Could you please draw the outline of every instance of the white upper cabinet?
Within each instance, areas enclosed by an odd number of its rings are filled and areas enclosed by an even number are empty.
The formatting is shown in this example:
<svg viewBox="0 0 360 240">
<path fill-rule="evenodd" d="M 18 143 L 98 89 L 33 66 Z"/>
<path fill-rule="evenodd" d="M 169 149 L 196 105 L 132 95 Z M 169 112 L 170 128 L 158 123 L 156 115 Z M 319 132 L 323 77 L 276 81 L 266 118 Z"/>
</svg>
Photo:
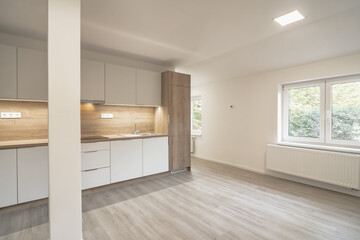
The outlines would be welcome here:
<svg viewBox="0 0 360 240">
<path fill-rule="evenodd" d="M 48 74 L 47 53 L 45 52 L 29 49 L 18 48 L 18 99 L 35 100 L 48 100 Z"/>
<path fill-rule="evenodd" d="M 135 102 L 139 105 L 143 105 L 160 106 L 161 104 L 161 74 L 160 72 L 156 72 L 138 69 L 137 72 L 137 102 Z"/>
<path fill-rule="evenodd" d="M 16 48 L 14 47 L 4 45 L 0 45 L 0 98 L 9 99 L 16 99 L 17 97 L 17 68 L 16 63 L 17 65 L 16 54 Z"/>
<path fill-rule="evenodd" d="M 169 171 L 169 162 L 168 141 L 168 137 L 159 137 L 153 138 L 143 139 L 143 176 L 145 176 L 159 173 Z"/>
<path fill-rule="evenodd" d="M 106 64 L 106 81 L 105 85 L 106 87 L 106 91 L 105 104 L 114 104 L 135 105 L 136 103 L 136 69 L 134 68 L 126 67 L 118 65 L 110 64 Z"/>
<path fill-rule="evenodd" d="M 101 62 L 94 61 L 85 59 L 81 59 L 81 100 L 90 101 L 101 101 L 101 102 L 105 101 L 105 95 L 104 91 L 105 81 L 105 64 Z"/>
<path fill-rule="evenodd" d="M 47 145 L 42 147 L 22 148 L 18 149 L 18 202 L 21 203 L 31 201 L 48 197 L 48 166 L 49 162 L 48 157 L 48 149 Z"/>
<path fill-rule="evenodd" d="M 16 157 L 16 149 L 8 149 L 6 150 L 0 150 L 0 208 L 3 207 L 12 205 L 17 204 L 17 175 L 16 170 L 17 166 Z"/>
</svg>

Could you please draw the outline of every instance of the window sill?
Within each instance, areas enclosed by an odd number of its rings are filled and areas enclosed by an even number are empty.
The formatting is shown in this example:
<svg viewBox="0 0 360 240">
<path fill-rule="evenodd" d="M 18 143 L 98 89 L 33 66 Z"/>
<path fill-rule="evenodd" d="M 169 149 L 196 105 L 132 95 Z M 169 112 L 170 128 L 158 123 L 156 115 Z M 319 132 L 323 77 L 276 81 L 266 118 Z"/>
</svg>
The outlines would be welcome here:
<svg viewBox="0 0 360 240">
<path fill-rule="evenodd" d="M 191 133 L 191 137 L 201 137 L 203 135 L 201 134 Z"/>
<path fill-rule="evenodd" d="M 317 145 L 307 144 L 296 143 L 288 142 L 278 142 L 277 144 L 279 145 L 296 147 L 312 149 L 321 150 L 332 151 L 339 152 L 356 154 L 360 154 L 360 149 L 356 148 L 350 148 L 330 146 Z"/>
</svg>

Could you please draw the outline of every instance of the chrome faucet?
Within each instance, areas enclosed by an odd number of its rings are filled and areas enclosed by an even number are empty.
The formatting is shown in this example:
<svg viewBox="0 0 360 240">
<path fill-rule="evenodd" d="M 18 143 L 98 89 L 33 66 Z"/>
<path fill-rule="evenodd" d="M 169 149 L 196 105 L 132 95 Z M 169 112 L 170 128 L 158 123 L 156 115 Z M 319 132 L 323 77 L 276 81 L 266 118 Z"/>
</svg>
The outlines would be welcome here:
<svg viewBox="0 0 360 240">
<path fill-rule="evenodd" d="M 134 130 L 134 134 L 136 135 L 141 131 L 137 130 L 137 124 L 140 123 L 146 123 L 143 121 L 139 121 L 135 122 Z"/>
</svg>

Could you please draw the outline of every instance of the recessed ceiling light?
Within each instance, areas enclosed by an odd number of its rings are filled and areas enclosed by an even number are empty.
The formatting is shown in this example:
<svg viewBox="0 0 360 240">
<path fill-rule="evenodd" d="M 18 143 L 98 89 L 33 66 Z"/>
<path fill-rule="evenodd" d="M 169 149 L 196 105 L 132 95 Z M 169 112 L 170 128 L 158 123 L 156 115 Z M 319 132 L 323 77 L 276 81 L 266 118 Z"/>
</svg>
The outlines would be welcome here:
<svg viewBox="0 0 360 240">
<path fill-rule="evenodd" d="M 282 26 L 284 26 L 297 21 L 304 19 L 304 16 L 297 10 L 294 11 L 279 17 L 278 17 L 273 20 L 277 22 Z"/>
</svg>

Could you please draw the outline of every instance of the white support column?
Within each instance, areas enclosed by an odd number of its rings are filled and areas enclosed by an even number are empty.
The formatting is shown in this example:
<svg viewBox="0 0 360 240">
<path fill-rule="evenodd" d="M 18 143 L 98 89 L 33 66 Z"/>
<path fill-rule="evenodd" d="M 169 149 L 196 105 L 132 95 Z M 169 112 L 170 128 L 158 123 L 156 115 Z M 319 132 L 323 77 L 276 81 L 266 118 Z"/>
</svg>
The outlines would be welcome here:
<svg viewBox="0 0 360 240">
<path fill-rule="evenodd" d="M 49 111 L 49 207 L 50 240 L 78 240 L 82 239 L 81 185 L 81 158 L 80 154 L 81 150 L 80 105 L 80 23 L 81 19 L 80 10 L 81 0 L 48 0 L 48 49 L 49 99 L 48 105 Z"/>
</svg>

